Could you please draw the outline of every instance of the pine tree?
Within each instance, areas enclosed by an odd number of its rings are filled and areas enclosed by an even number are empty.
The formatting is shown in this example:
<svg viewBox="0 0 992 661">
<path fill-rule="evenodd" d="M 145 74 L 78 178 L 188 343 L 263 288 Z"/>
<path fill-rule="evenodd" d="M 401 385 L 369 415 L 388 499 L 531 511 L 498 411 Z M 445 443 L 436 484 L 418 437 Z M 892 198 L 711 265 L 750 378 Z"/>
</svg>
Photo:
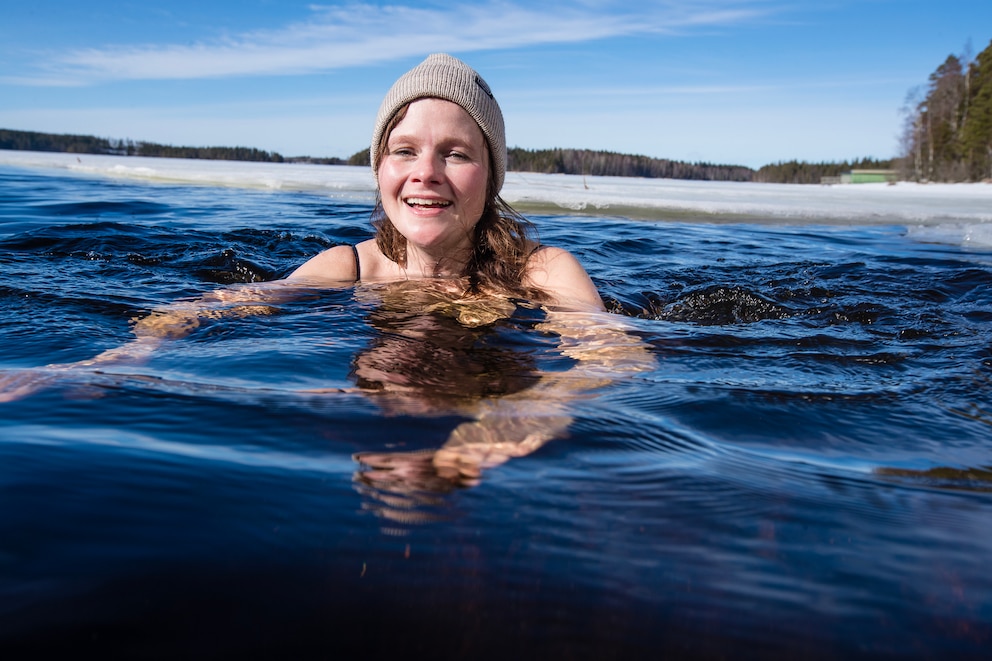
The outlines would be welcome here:
<svg viewBox="0 0 992 661">
<path fill-rule="evenodd" d="M 969 56 L 959 57 L 951 55 L 931 74 L 925 92 L 915 91 L 910 94 L 911 101 L 903 138 L 903 166 L 916 180 L 931 181 L 960 181 L 992 178 L 992 42 L 971 62 Z"/>
<path fill-rule="evenodd" d="M 989 46 L 979 54 L 970 68 L 969 84 L 970 95 L 966 120 L 962 130 L 961 151 L 966 161 L 970 178 L 974 180 L 992 179 L 992 41 Z"/>
</svg>

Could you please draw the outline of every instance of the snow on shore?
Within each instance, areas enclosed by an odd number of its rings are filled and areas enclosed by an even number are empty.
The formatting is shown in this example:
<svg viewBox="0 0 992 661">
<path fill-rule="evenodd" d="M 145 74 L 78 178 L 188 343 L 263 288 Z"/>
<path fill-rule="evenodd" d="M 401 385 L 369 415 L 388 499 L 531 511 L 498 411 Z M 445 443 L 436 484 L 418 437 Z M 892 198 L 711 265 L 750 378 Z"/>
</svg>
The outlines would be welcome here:
<svg viewBox="0 0 992 661">
<path fill-rule="evenodd" d="M 670 180 L 509 172 L 502 197 L 523 211 L 533 213 L 621 216 L 650 220 L 688 220 L 702 222 L 738 222 L 877 224 L 942 227 L 960 235 L 962 241 L 992 246 L 992 184 L 855 184 L 830 186 Z M 66 170 L 77 174 L 166 183 L 213 185 L 314 193 L 342 201 L 370 204 L 374 198 L 374 180 L 368 168 L 361 167 L 173 159 L 11 151 L 0 150 L 0 165 Z"/>
</svg>

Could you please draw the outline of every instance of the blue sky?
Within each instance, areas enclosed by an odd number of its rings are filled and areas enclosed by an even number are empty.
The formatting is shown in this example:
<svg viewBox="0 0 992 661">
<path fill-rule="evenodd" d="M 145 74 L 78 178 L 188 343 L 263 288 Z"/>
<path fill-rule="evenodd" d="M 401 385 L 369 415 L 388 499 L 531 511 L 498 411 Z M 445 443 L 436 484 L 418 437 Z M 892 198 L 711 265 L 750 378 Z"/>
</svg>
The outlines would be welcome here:
<svg viewBox="0 0 992 661">
<path fill-rule="evenodd" d="M 683 2 L 476 0 L 472 2 L 298 2 L 269 0 L 177 1 L 137 0 L 133 2 L 33 0 L 7 3 L 0 16 L 0 128 L 83 134 L 184 145 L 243 145 L 292 155 L 346 156 L 367 147 L 378 103 L 395 78 L 433 51 L 449 52 L 468 62 L 486 78 L 505 112 L 509 146 L 594 148 L 682 160 L 759 166 L 782 160 L 841 160 L 864 156 L 889 157 L 898 153 L 904 99 L 950 54 L 977 54 L 992 41 L 992 0 L 703 0 Z"/>
</svg>

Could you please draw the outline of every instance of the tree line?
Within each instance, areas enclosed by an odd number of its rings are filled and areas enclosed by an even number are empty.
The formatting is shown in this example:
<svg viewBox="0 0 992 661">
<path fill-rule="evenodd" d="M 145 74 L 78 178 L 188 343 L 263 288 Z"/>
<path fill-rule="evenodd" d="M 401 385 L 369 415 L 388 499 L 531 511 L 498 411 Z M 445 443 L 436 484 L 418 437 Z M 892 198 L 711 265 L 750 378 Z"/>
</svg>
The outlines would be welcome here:
<svg viewBox="0 0 992 661">
<path fill-rule="evenodd" d="M 992 41 L 977 57 L 971 58 L 968 46 L 962 56 L 951 55 L 930 75 L 927 85 L 910 90 L 904 110 L 905 122 L 902 140 L 902 174 L 904 178 L 919 181 L 971 181 L 992 180 Z"/>
<path fill-rule="evenodd" d="M 751 168 L 735 165 L 720 165 L 700 162 L 693 163 L 621 153 L 580 149 L 558 149 L 528 150 L 520 148 L 510 148 L 508 152 L 507 170 L 554 174 L 577 174 L 595 176 L 609 176 L 724 181 L 751 181 L 754 172 Z"/>
<path fill-rule="evenodd" d="M 822 184 L 823 178 L 838 178 L 842 175 L 856 169 L 877 169 L 886 170 L 893 169 L 896 164 L 895 159 L 885 159 L 864 158 L 850 161 L 812 163 L 794 160 L 762 166 L 754 175 L 753 181 L 763 183 Z"/>
<path fill-rule="evenodd" d="M 0 149 L 52 152 L 174 158 L 249 161 L 274 162 L 280 163 L 286 160 L 280 154 L 247 147 L 205 147 L 171 146 L 148 142 L 137 142 L 130 140 L 114 140 L 85 135 L 57 134 L 0 129 Z"/>
<path fill-rule="evenodd" d="M 515 147 L 508 150 L 508 170 L 539 173 L 723 181 L 774 183 L 820 183 L 823 177 L 835 177 L 852 169 L 887 169 L 893 167 L 893 161 L 867 158 L 853 161 L 813 163 L 792 161 L 766 165 L 756 171 L 749 167 L 737 165 L 722 165 L 700 162 L 694 163 L 612 152 L 577 149 L 557 149 L 529 150 Z M 369 152 L 366 148 L 346 158 L 284 157 L 278 153 L 243 147 L 176 147 L 149 142 L 137 142 L 130 140 L 114 140 L 82 135 L 68 135 L 0 129 L 0 149 L 153 157 L 323 164 L 369 166 Z"/>
</svg>

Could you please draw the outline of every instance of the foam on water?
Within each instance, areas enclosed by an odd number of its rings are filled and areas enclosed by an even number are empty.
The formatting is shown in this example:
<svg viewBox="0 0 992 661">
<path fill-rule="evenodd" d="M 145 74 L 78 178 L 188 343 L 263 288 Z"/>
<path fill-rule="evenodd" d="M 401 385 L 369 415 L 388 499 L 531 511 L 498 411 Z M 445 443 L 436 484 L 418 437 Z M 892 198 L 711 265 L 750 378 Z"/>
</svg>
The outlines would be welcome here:
<svg viewBox="0 0 992 661">
<path fill-rule="evenodd" d="M 992 246 L 992 223 L 955 223 L 951 222 L 932 225 L 919 225 L 907 227 L 908 235 L 918 241 L 939 244 L 981 248 L 987 248 Z"/>
</svg>

